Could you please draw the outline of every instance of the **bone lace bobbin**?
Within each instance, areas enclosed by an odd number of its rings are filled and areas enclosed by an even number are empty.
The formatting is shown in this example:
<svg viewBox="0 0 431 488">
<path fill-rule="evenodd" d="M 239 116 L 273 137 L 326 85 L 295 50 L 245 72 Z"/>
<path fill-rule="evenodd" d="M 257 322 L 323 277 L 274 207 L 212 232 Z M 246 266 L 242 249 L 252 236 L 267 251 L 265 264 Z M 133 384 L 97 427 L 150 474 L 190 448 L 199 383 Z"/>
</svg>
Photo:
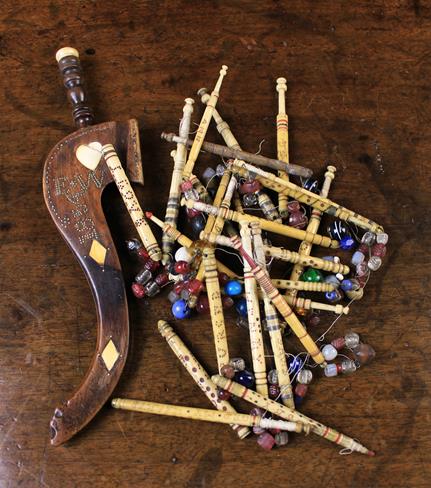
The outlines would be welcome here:
<svg viewBox="0 0 431 488">
<path fill-rule="evenodd" d="M 330 215 L 337 217 L 342 220 L 352 223 L 366 230 L 376 233 L 383 233 L 383 227 L 376 223 L 352 211 L 347 209 L 332 201 L 322 197 L 298 186 L 289 181 L 284 180 L 255 166 L 249 164 L 235 159 L 230 165 L 232 170 L 236 173 L 245 178 L 254 177 L 265 186 L 275 191 L 282 192 L 299 201 Z"/>
<path fill-rule="evenodd" d="M 211 247 L 205 247 L 203 254 L 203 261 L 205 268 L 205 280 L 210 309 L 211 320 L 213 329 L 214 341 L 218 366 L 218 370 L 221 371 L 221 368 L 229 362 L 229 356 L 227 339 L 223 311 L 220 289 L 214 254 L 214 249 Z"/>
<path fill-rule="evenodd" d="M 258 427 L 266 429 L 279 429 L 285 431 L 300 433 L 303 432 L 308 433 L 310 429 L 309 425 L 304 425 L 298 422 L 267 419 L 263 417 L 231 412 L 223 412 L 200 408 L 173 405 L 129 399 L 115 398 L 111 403 L 114 408 L 131 411 L 161 415 L 226 424 L 236 423 L 237 425 L 253 427 Z"/>
<path fill-rule="evenodd" d="M 175 241 L 176 241 L 183 246 L 191 250 L 195 245 L 194 241 L 193 241 L 168 223 L 162 221 L 155 216 L 150 212 L 145 212 L 145 216 L 150 220 L 160 227 L 163 231 L 165 233 Z M 218 271 L 224 273 L 231 278 L 236 278 L 237 274 L 235 273 L 222 263 L 218 261 L 216 261 Z"/>
<path fill-rule="evenodd" d="M 350 450 L 371 456 L 376 454 L 353 439 L 304 415 L 298 412 L 265 397 L 254 391 L 250 390 L 243 386 L 219 375 L 214 375 L 211 379 L 216 385 L 249 402 L 256 406 L 268 411 L 284 419 L 296 421 L 309 425 L 312 432 L 326 439 Z"/>
<path fill-rule="evenodd" d="M 293 263 L 301 263 L 302 265 L 311 267 L 334 273 L 348 274 L 350 271 L 349 267 L 346 265 L 312 256 L 303 255 L 286 249 L 274 246 L 264 245 L 263 248 L 266 255 L 285 261 Z M 210 243 L 228 247 L 233 247 L 231 239 L 225 236 L 215 236 L 202 231 L 200 235 L 200 239 L 207 241 Z"/>
<path fill-rule="evenodd" d="M 268 296 L 264 293 L 264 307 L 267 327 L 270 337 L 271 345 L 273 352 L 280 390 L 282 403 L 291 408 L 295 408 L 290 378 L 283 341 L 277 313 Z M 257 222 L 250 222 L 251 233 L 253 237 L 253 241 L 256 260 L 261 267 L 263 271 L 266 271 L 266 265 L 265 256 L 263 250 L 263 243 L 261 234 L 261 230 Z"/>
<path fill-rule="evenodd" d="M 335 289 L 335 285 L 331 283 L 311 282 L 295 281 L 279 279 L 271 279 L 272 283 L 276 288 L 280 289 L 284 289 L 300 291 L 326 292 L 332 291 Z"/>
<path fill-rule="evenodd" d="M 249 328 L 250 340 L 253 368 L 256 384 L 256 390 L 263 395 L 268 395 L 268 391 L 264 347 L 258 295 L 257 294 L 257 286 L 255 278 L 247 261 L 243 259 L 244 265 L 244 286 L 247 305 L 247 312 Z M 241 224 L 241 230 L 242 244 L 246 252 L 252 253 L 252 247 L 249 227 L 247 222 Z"/>
<path fill-rule="evenodd" d="M 320 194 L 323 197 L 327 199 L 331 183 L 335 176 L 336 168 L 333 166 L 328 166 L 323 185 Z M 318 231 L 322 215 L 323 214 L 319 210 L 313 209 L 309 221 L 307 228 L 307 231 L 314 233 Z M 302 274 L 304 267 L 301 263 L 297 263 L 293 268 L 290 277 L 290 279 L 295 281 L 299 279 Z M 310 255 L 312 246 L 309 242 L 303 241 L 299 248 L 299 253 L 302 255 Z M 296 290 L 291 290 L 286 292 L 292 296 L 296 296 Z M 346 275 L 349 272 L 338 271 Z"/>
<path fill-rule="evenodd" d="M 191 200 L 182 199 L 181 204 L 208 214 L 221 217 L 226 220 L 231 220 L 236 222 L 245 221 L 258 221 L 262 229 L 299 240 L 308 240 L 323 247 L 330 247 L 337 248 L 339 245 L 338 241 L 316 234 L 312 234 L 299 229 L 275 222 L 273 222 L 250 215 L 246 214 L 240 214 L 233 210 L 229 210 L 206 204 L 202 202 Z"/>
<path fill-rule="evenodd" d="M 288 117 L 286 113 L 285 93 L 287 90 L 286 78 L 278 78 L 276 81 L 276 90 L 278 93 L 278 112 L 276 120 L 277 128 L 277 158 L 289 164 L 289 153 L 288 130 Z M 282 218 L 288 218 L 288 210 L 287 205 L 288 199 L 286 194 L 279 193 L 278 197 L 279 207 L 279 213 Z M 278 174 L 283 179 L 289 180 L 287 173 L 283 171 L 279 171 Z"/>
<path fill-rule="evenodd" d="M 225 400 L 218 399 L 217 389 L 207 373 L 195 357 L 180 338 L 166 321 L 160 320 L 158 323 L 158 329 L 161 335 L 165 338 L 167 343 L 193 379 L 217 410 L 232 413 L 236 413 L 235 409 Z M 233 428 L 241 439 L 250 434 L 249 429 L 239 426 L 235 421 L 231 422 Z"/>
<path fill-rule="evenodd" d="M 177 222 L 181 192 L 180 187 L 182 180 L 182 174 L 187 156 L 187 147 L 183 144 L 178 142 L 176 151 L 171 152 L 174 160 L 174 165 L 168 199 L 165 217 L 165 221 L 175 227 Z M 179 133 L 181 137 L 188 137 L 190 130 L 191 118 L 193 111 L 193 106 L 194 100 L 186 97 L 183 109 L 183 116 L 180 122 L 179 129 Z M 162 242 L 162 249 L 163 255 L 162 260 L 165 265 L 168 262 L 173 249 L 174 240 L 165 233 L 163 233 Z"/>
<path fill-rule="evenodd" d="M 161 251 L 151 229 L 147 223 L 142 210 L 123 168 L 116 152 L 112 144 L 107 144 L 99 148 L 102 154 L 116 184 L 131 218 L 144 246 L 147 250 L 151 258 L 155 261 L 160 261 L 162 257 Z M 79 150 L 84 146 L 79 146 L 77 152 L 77 158 L 80 158 Z"/>
<path fill-rule="evenodd" d="M 243 161 L 247 161 L 255 165 L 269 168 L 277 170 L 281 170 L 290 174 L 306 178 L 312 176 L 312 171 L 308 168 L 303 167 L 295 164 L 286 164 L 285 162 L 278 160 L 236 149 L 232 149 L 225 146 L 209 142 L 203 142 L 200 149 L 213 154 L 218 155 L 224 158 L 238 159 Z M 172 133 L 163 132 L 160 137 L 169 142 L 173 142 L 185 144 L 187 146 L 193 148 L 194 143 L 195 142 L 189 139 L 180 137 Z"/>
<path fill-rule="evenodd" d="M 244 250 L 238 237 L 232 239 L 235 248 L 239 251 L 243 258 L 247 260 L 255 277 L 265 294 L 283 317 L 299 340 L 315 362 L 323 367 L 327 365 L 321 352 L 313 340 L 287 303 L 283 298 L 278 291 L 272 284 L 268 275 Z"/>
<path fill-rule="evenodd" d="M 213 111 L 218 101 L 219 93 L 224 77 L 227 73 L 228 67 L 224 65 L 220 71 L 218 80 L 212 93 L 209 102 L 208 102 L 196 133 L 189 155 L 183 171 L 183 180 L 188 180 L 193 172 L 194 165 L 196 161 L 209 126 L 212 117 Z"/>
</svg>

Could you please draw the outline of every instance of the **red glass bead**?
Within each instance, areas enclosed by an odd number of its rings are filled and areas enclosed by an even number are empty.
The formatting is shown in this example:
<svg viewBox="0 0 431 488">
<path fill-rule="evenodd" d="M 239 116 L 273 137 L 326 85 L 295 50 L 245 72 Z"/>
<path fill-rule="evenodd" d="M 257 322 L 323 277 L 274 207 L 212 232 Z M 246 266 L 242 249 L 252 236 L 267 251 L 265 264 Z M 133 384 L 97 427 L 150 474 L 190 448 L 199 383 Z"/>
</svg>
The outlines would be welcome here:
<svg viewBox="0 0 431 488">
<path fill-rule="evenodd" d="M 250 180 L 245 182 L 239 186 L 239 191 L 241 194 L 245 194 L 254 193 L 258 191 L 262 188 L 262 186 L 259 181 L 255 180 Z"/>
<path fill-rule="evenodd" d="M 144 262 L 146 262 L 149 258 L 149 254 L 145 248 L 143 247 L 142 247 L 137 250 L 137 254 L 138 258 Z"/>
<path fill-rule="evenodd" d="M 356 279 L 358 282 L 360 287 L 363 288 L 367 282 L 368 278 L 368 276 L 364 275 L 366 276 L 357 276 Z"/>
<path fill-rule="evenodd" d="M 331 343 L 332 346 L 336 348 L 334 349 L 340 350 L 344 348 L 345 344 L 345 338 L 343 337 L 339 337 L 341 338 L 334 339 Z"/>
<path fill-rule="evenodd" d="M 197 216 L 201 214 L 202 213 L 198 210 L 193 208 L 187 208 L 187 217 L 190 219 Z"/>
<path fill-rule="evenodd" d="M 224 309 L 226 309 L 230 308 L 234 305 L 234 301 L 231 297 L 227 296 L 223 296 L 222 299 L 222 305 Z"/>
<path fill-rule="evenodd" d="M 229 391 L 222 389 L 219 388 L 217 392 L 218 397 L 220 400 L 224 400 L 226 401 L 230 399 L 231 395 L 231 394 Z"/>
<path fill-rule="evenodd" d="M 226 273 L 220 272 L 218 274 L 218 279 L 220 284 L 223 286 L 231 279 L 229 277 Z"/>
<path fill-rule="evenodd" d="M 155 281 L 159 287 L 161 287 L 165 285 L 169 282 L 169 276 L 167 272 L 161 272 L 155 277 Z"/>
<path fill-rule="evenodd" d="M 281 432 L 281 429 L 279 428 L 271 428 L 273 429 L 269 429 L 269 431 L 272 435 L 276 436 L 275 435 Z"/>
<path fill-rule="evenodd" d="M 193 185 L 191 181 L 189 180 L 185 180 L 187 181 L 182 182 L 180 186 L 182 191 L 185 192 L 190 191 L 193 187 Z"/>
<path fill-rule="evenodd" d="M 180 281 L 176 282 L 173 288 L 173 291 L 178 295 L 180 295 L 182 290 L 185 288 L 186 283 L 183 281 Z"/>
<path fill-rule="evenodd" d="M 371 249 L 371 252 L 372 256 L 376 256 L 382 258 L 386 255 L 386 246 L 383 244 L 376 243 Z"/>
<path fill-rule="evenodd" d="M 209 313 L 210 309 L 209 302 L 207 295 L 200 295 L 196 304 L 196 311 L 201 314 L 204 314 Z"/>
<path fill-rule="evenodd" d="M 295 395 L 300 396 L 298 397 L 303 397 L 306 395 L 308 388 L 308 386 L 304 384 L 298 383 L 296 386 L 294 391 Z"/>
<path fill-rule="evenodd" d="M 365 244 L 361 243 L 357 249 L 357 250 L 366 256 L 368 256 L 369 250 L 369 246 Z"/>
<path fill-rule="evenodd" d="M 293 201 L 288 202 L 287 208 L 288 208 L 289 213 L 295 212 L 299 212 L 301 208 L 299 202 L 295 200 L 291 200 Z"/>
<path fill-rule="evenodd" d="M 268 432 L 265 432 L 258 436 L 257 442 L 263 449 L 267 450 L 271 450 L 275 444 L 275 440 L 273 436 Z"/>
<path fill-rule="evenodd" d="M 343 371 L 342 364 L 340 363 L 336 365 L 337 370 L 337 374 L 341 374 Z"/>
<path fill-rule="evenodd" d="M 233 379 L 235 374 L 235 370 L 233 366 L 228 364 L 222 366 L 220 371 L 222 376 L 229 379 Z"/>
<path fill-rule="evenodd" d="M 190 270 L 189 264 L 185 261 L 179 261 L 175 263 L 174 268 L 176 273 L 181 274 L 187 274 Z"/>
<path fill-rule="evenodd" d="M 144 268 L 149 270 L 149 271 L 153 273 L 155 271 L 160 267 L 160 263 L 159 261 L 155 261 L 151 259 L 148 259 L 144 264 Z"/>
<path fill-rule="evenodd" d="M 278 385 L 271 384 L 268 389 L 270 398 L 273 399 L 277 398 L 280 394 L 280 389 Z"/>
<path fill-rule="evenodd" d="M 137 283 L 133 283 L 131 287 L 133 293 L 136 298 L 143 298 L 145 295 L 145 290 L 143 285 Z"/>
<path fill-rule="evenodd" d="M 308 219 L 306 215 L 300 211 L 296 212 L 294 212 L 290 213 L 288 222 L 290 226 L 295 228 L 302 229 L 306 227 L 308 222 Z"/>
<path fill-rule="evenodd" d="M 319 325 L 320 321 L 320 317 L 318 314 L 314 313 L 310 313 L 306 318 L 305 321 L 307 326 L 315 327 L 315 326 Z"/>
<path fill-rule="evenodd" d="M 187 285 L 187 290 L 192 294 L 197 295 L 202 291 L 204 286 L 203 285 L 202 281 L 199 280 L 195 278 L 191 280 L 190 280 Z"/>
</svg>

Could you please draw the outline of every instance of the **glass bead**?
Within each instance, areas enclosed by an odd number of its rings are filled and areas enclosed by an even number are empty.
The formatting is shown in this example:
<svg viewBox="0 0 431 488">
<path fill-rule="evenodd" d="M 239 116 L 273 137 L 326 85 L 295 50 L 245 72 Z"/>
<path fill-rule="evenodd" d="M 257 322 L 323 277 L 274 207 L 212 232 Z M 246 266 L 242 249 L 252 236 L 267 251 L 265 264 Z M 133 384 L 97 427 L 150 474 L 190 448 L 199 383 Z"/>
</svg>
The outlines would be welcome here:
<svg viewBox="0 0 431 488">
<path fill-rule="evenodd" d="M 289 213 L 298 212 L 301 210 L 301 207 L 299 202 L 295 200 L 290 200 L 287 205 L 288 211 Z"/>
<path fill-rule="evenodd" d="M 141 242 L 137 239 L 134 238 L 126 241 L 126 246 L 129 252 L 134 253 L 132 252 L 137 252 L 142 246 Z"/>
<path fill-rule="evenodd" d="M 150 271 L 152 273 L 156 271 L 160 266 L 160 262 L 159 261 L 155 261 L 151 259 L 149 259 L 144 263 L 144 267 Z"/>
<path fill-rule="evenodd" d="M 204 171 L 202 175 L 202 182 L 206 184 L 207 185 L 210 181 L 211 179 L 211 182 L 216 175 L 216 171 L 211 167 L 207 167 Z"/>
<path fill-rule="evenodd" d="M 303 384 L 310 384 L 312 380 L 313 376 L 313 374 L 311 370 L 304 368 L 298 373 L 296 380 L 297 378 L 297 382 Z"/>
<path fill-rule="evenodd" d="M 278 385 L 278 374 L 276 369 L 273 369 L 268 372 L 267 377 L 269 383 L 274 385 Z"/>
<path fill-rule="evenodd" d="M 180 293 L 180 297 L 185 300 L 187 301 L 189 298 L 191 294 L 190 293 L 186 288 L 183 288 Z"/>
<path fill-rule="evenodd" d="M 369 272 L 368 266 L 366 261 L 363 262 L 356 266 L 356 274 L 360 277 L 367 275 Z"/>
<path fill-rule="evenodd" d="M 203 290 L 204 286 L 201 280 L 195 278 L 190 280 L 187 284 L 187 289 L 191 294 L 198 295 Z"/>
<path fill-rule="evenodd" d="M 368 280 L 368 275 L 364 275 L 366 276 L 357 276 L 356 278 L 361 288 L 364 288 Z"/>
<path fill-rule="evenodd" d="M 376 256 L 373 256 L 369 259 L 368 264 L 368 268 L 372 271 L 376 271 L 380 268 L 382 263 L 382 259 L 381 258 Z"/>
<path fill-rule="evenodd" d="M 295 310 L 296 314 L 304 317 L 308 315 L 308 310 L 304 309 L 306 308 L 299 307 L 295 307 Z"/>
<path fill-rule="evenodd" d="M 306 325 L 310 327 L 315 327 L 319 325 L 320 323 L 320 318 L 319 314 L 313 312 L 311 313 L 310 313 L 306 316 L 305 321 Z"/>
<path fill-rule="evenodd" d="M 272 449 L 275 444 L 275 440 L 273 436 L 269 433 L 265 432 L 260 435 L 259 435 L 257 439 L 257 444 L 258 442 L 259 446 L 268 451 Z"/>
<path fill-rule="evenodd" d="M 361 343 L 356 346 L 352 348 L 353 355 L 356 362 L 361 366 L 362 366 L 373 360 L 376 354 L 374 349 L 370 345 Z"/>
<path fill-rule="evenodd" d="M 137 250 L 137 255 L 140 260 L 145 263 L 146 261 L 150 259 L 148 251 L 142 246 Z"/>
<path fill-rule="evenodd" d="M 339 241 L 340 243 L 340 248 L 344 250 L 352 250 L 356 247 L 356 243 L 355 239 L 350 236 L 345 236 Z"/>
<path fill-rule="evenodd" d="M 143 298 L 145 295 L 145 291 L 144 286 L 138 283 L 133 283 L 131 287 L 133 293 L 136 298 Z"/>
<path fill-rule="evenodd" d="M 299 372 L 302 368 L 303 364 L 302 360 L 298 357 L 293 357 L 289 356 L 288 363 L 289 373 L 292 377 L 293 376 Z"/>
<path fill-rule="evenodd" d="M 357 368 L 353 360 L 347 359 L 349 360 L 343 360 L 341 364 L 341 367 L 342 373 L 347 374 L 355 372 Z"/>
<path fill-rule="evenodd" d="M 181 187 L 182 192 L 183 192 L 186 199 L 197 200 L 195 201 L 199 200 L 199 195 L 196 189 L 193 188 L 193 185 L 191 181 L 187 180 L 180 185 Z"/>
<path fill-rule="evenodd" d="M 249 325 L 247 317 L 239 316 L 238 317 L 236 321 L 236 325 L 240 328 L 247 330 L 249 330 Z"/>
<path fill-rule="evenodd" d="M 258 425 L 254 425 L 252 429 L 254 434 L 256 435 L 260 435 L 267 431 L 266 430 Z"/>
<path fill-rule="evenodd" d="M 369 246 L 368 246 L 365 244 L 362 243 L 358 246 L 357 251 L 361 252 L 366 256 L 368 255 L 369 251 Z"/>
<path fill-rule="evenodd" d="M 206 314 L 210 312 L 210 308 L 208 296 L 206 295 L 200 295 L 197 301 L 196 307 L 196 311 L 200 314 Z"/>
<path fill-rule="evenodd" d="M 193 257 L 193 253 L 188 249 L 182 245 L 175 253 L 174 257 L 176 262 L 180 261 L 184 261 L 185 262 L 190 263 Z"/>
<path fill-rule="evenodd" d="M 176 294 L 173 290 L 171 291 L 170 291 L 167 297 L 171 304 L 175 303 L 180 298 L 179 294 Z"/>
<path fill-rule="evenodd" d="M 350 236 L 350 230 L 348 226 L 342 221 L 341 220 L 337 220 L 332 223 L 332 224 L 328 226 L 328 232 L 332 239 L 336 240 L 341 241 L 342 238 L 346 236 Z"/>
<path fill-rule="evenodd" d="M 227 296 L 222 296 L 222 305 L 224 309 L 228 309 L 232 307 L 233 306 L 235 302 L 234 301 L 231 297 Z"/>
<path fill-rule="evenodd" d="M 247 301 L 245 298 L 241 298 L 236 302 L 235 307 L 236 310 L 241 316 L 246 317 L 247 317 Z"/>
<path fill-rule="evenodd" d="M 140 284 L 143 285 L 144 285 L 149 281 L 152 279 L 152 274 L 149 270 L 144 268 L 135 276 L 135 281 Z"/>
<path fill-rule="evenodd" d="M 172 306 L 171 310 L 174 317 L 181 320 L 187 318 L 191 315 L 191 311 L 187 305 L 186 301 L 184 299 L 180 299 L 175 302 Z"/>
<path fill-rule="evenodd" d="M 224 287 L 224 292 L 229 296 L 236 296 L 241 294 L 243 289 L 242 285 L 239 281 L 235 280 L 229 280 Z"/>
<path fill-rule="evenodd" d="M 373 232 L 367 231 L 369 232 L 365 232 L 363 236 L 362 235 L 361 243 L 366 245 L 368 246 L 372 246 L 376 240 L 376 236 Z"/>
<path fill-rule="evenodd" d="M 337 290 L 335 290 L 328 292 L 325 293 L 325 298 L 331 303 L 336 303 L 340 301 L 343 297 L 344 295 L 341 290 L 335 289 Z"/>
<path fill-rule="evenodd" d="M 356 333 L 352 331 L 348 331 L 345 335 L 344 339 L 345 341 L 345 346 L 348 348 L 352 348 L 356 346 L 360 343 L 360 336 Z"/>
<path fill-rule="evenodd" d="M 186 211 L 188 219 L 190 220 L 193 218 L 197 216 L 202 215 L 202 212 L 196 209 L 192 208 L 187 208 Z"/>
<path fill-rule="evenodd" d="M 312 268 L 308 268 L 307 270 L 303 272 L 301 276 L 301 280 L 307 282 L 323 282 L 324 280 L 323 275 L 319 270 Z"/>
<path fill-rule="evenodd" d="M 264 410 L 258 407 L 255 407 L 250 410 L 249 415 L 263 417 L 264 415 Z"/>
<path fill-rule="evenodd" d="M 358 250 L 354 252 L 351 259 L 351 263 L 355 266 L 359 265 L 361 263 L 365 260 L 365 254 L 362 252 Z"/>
<path fill-rule="evenodd" d="M 274 436 L 280 432 L 283 431 L 279 428 L 270 428 L 272 429 L 268 429 L 268 432 L 272 434 Z"/>
<path fill-rule="evenodd" d="M 205 216 L 201 214 L 192 218 L 190 222 L 193 232 L 195 236 L 199 237 L 200 234 L 204 229 L 206 221 Z"/>
<path fill-rule="evenodd" d="M 341 289 L 344 291 L 358 290 L 360 287 L 359 282 L 355 279 L 346 279 L 342 281 L 341 285 Z"/>
<path fill-rule="evenodd" d="M 318 194 L 320 193 L 319 184 L 318 180 L 310 178 L 307 178 L 303 183 L 303 188 L 313 193 Z"/>
<path fill-rule="evenodd" d="M 344 280 L 344 275 L 340 273 L 338 273 L 335 275 L 337 279 L 341 282 Z"/>
<path fill-rule="evenodd" d="M 255 380 L 254 375 L 250 372 L 244 369 L 245 370 L 237 371 L 234 376 L 234 381 L 246 387 L 247 388 L 251 388 L 255 385 Z"/>
<path fill-rule="evenodd" d="M 160 292 L 160 288 L 156 282 L 154 281 L 149 281 L 145 286 L 145 292 L 148 297 L 152 297 L 156 295 Z"/>
<path fill-rule="evenodd" d="M 330 344 L 326 344 L 322 349 L 322 351 L 321 351 L 326 361 L 331 361 L 337 357 L 338 353 L 337 349 L 332 345 Z"/>
<path fill-rule="evenodd" d="M 344 348 L 346 343 L 345 342 L 345 338 L 343 337 L 339 337 L 341 338 L 337 338 L 332 341 L 331 340 L 331 345 L 337 349 L 337 351 L 338 351 Z"/>
<path fill-rule="evenodd" d="M 331 275 L 325 276 L 324 281 L 326 283 L 332 284 L 337 288 L 340 286 L 340 282 L 338 278 L 334 275 L 333 274 Z"/>
<path fill-rule="evenodd" d="M 334 377 L 338 375 L 337 365 L 333 363 L 329 364 L 324 368 L 324 373 L 326 377 Z"/>
<path fill-rule="evenodd" d="M 258 180 L 248 180 L 241 184 L 238 189 L 241 194 L 245 194 L 254 193 L 260 190 L 261 190 L 262 186 Z"/>
<path fill-rule="evenodd" d="M 294 390 L 294 394 L 300 397 L 304 397 L 306 395 L 308 388 L 308 386 L 304 384 L 298 383 L 295 388 Z"/>
<path fill-rule="evenodd" d="M 216 167 L 216 174 L 218 177 L 222 177 L 225 171 L 226 167 L 222 164 L 218 164 Z"/>
<path fill-rule="evenodd" d="M 229 364 L 226 364 L 222 366 L 220 372 L 222 376 L 229 379 L 233 379 L 235 374 L 235 370 L 233 366 Z"/>
<path fill-rule="evenodd" d="M 257 205 L 258 201 L 257 195 L 254 193 L 247 193 L 243 195 L 243 204 L 245 208 L 253 207 Z"/>
<path fill-rule="evenodd" d="M 308 222 L 308 218 L 307 217 L 303 212 L 299 211 L 297 212 L 292 212 L 289 214 L 288 225 L 295 228 L 299 229 L 303 229 L 307 226 Z"/>
<path fill-rule="evenodd" d="M 228 401 L 231 397 L 231 393 L 229 391 L 219 388 L 217 390 L 217 395 L 220 400 Z"/>
<path fill-rule="evenodd" d="M 159 273 L 155 278 L 155 282 L 159 285 L 157 286 L 162 287 L 164 286 L 169 282 L 169 278 L 168 273 L 164 272 L 161 273 Z"/>
<path fill-rule="evenodd" d="M 371 249 L 371 252 L 372 256 L 376 256 L 382 258 L 384 258 L 386 254 L 386 246 L 383 244 L 376 243 Z"/>
<path fill-rule="evenodd" d="M 288 432 L 284 431 L 278 432 L 280 433 L 275 434 L 274 438 L 275 444 L 279 447 L 283 446 L 288 444 L 289 440 Z"/>
<path fill-rule="evenodd" d="M 224 286 L 230 279 L 228 275 L 227 274 L 222 272 L 218 272 L 218 279 L 220 284 Z"/>
<path fill-rule="evenodd" d="M 230 365 L 234 367 L 235 371 L 243 371 L 245 368 L 245 363 L 244 359 L 237 357 L 239 358 L 231 358 L 229 362 Z"/>
<path fill-rule="evenodd" d="M 386 245 L 388 242 L 388 234 L 386 233 L 378 233 L 376 236 L 376 241 L 379 245 L 380 244 Z"/>
<path fill-rule="evenodd" d="M 268 388 L 269 397 L 272 399 L 275 399 L 279 397 L 280 393 L 280 388 L 279 386 L 274 384 L 270 384 Z"/>
</svg>

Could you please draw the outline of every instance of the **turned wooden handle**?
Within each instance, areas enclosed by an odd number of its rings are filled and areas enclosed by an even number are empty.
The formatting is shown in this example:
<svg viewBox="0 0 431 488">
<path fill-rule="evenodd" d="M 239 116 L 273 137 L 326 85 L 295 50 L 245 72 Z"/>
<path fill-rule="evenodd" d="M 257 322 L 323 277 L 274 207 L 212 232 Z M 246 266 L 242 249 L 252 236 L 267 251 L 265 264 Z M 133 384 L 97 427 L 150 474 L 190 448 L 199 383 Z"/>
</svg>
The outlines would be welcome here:
<svg viewBox="0 0 431 488">
<path fill-rule="evenodd" d="M 93 123 L 93 113 L 91 109 L 88 105 L 87 96 L 85 89 L 85 85 L 82 70 L 79 59 L 79 54 L 76 49 L 69 47 L 64 47 L 57 51 L 56 58 L 63 80 L 64 85 L 67 91 L 67 95 L 73 109 L 72 114 L 74 119 L 75 125 L 79 128 L 85 127 Z"/>
</svg>

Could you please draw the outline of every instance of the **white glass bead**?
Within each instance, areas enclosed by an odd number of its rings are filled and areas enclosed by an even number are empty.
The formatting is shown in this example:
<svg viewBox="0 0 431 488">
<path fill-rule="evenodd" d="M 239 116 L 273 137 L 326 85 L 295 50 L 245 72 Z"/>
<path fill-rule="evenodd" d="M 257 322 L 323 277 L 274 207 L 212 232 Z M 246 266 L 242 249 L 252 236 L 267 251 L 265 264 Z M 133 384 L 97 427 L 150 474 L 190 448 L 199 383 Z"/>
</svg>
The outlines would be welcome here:
<svg viewBox="0 0 431 488">
<path fill-rule="evenodd" d="M 376 239 L 376 235 L 374 233 L 370 232 L 366 232 L 363 236 L 360 242 L 369 246 L 373 245 L 374 244 Z"/>
<path fill-rule="evenodd" d="M 324 369 L 324 373 L 326 377 L 332 377 L 337 376 L 337 365 L 335 364 L 328 364 Z"/>
<path fill-rule="evenodd" d="M 322 349 L 322 353 L 325 359 L 325 360 L 330 361 L 336 358 L 338 354 L 338 352 L 336 348 L 332 345 L 330 344 L 326 344 Z"/>
<path fill-rule="evenodd" d="M 338 273 L 337 272 L 336 277 L 340 282 L 344 280 L 344 276 L 340 273 Z"/>
<path fill-rule="evenodd" d="M 185 247 L 180 247 L 175 253 L 175 261 L 184 261 L 188 263 L 192 260 L 192 253 Z"/>
<path fill-rule="evenodd" d="M 340 264 L 338 263 L 340 263 L 340 258 L 338 256 L 334 256 L 334 260 L 333 258 L 334 263 Z"/>
<path fill-rule="evenodd" d="M 381 257 L 373 256 L 369 259 L 368 263 L 368 267 L 371 271 L 375 271 L 379 269 L 382 263 Z"/>
<path fill-rule="evenodd" d="M 388 234 L 386 233 L 379 233 L 376 235 L 376 239 L 377 243 L 386 245 L 388 241 Z"/>
<path fill-rule="evenodd" d="M 313 376 L 312 371 L 307 369 L 303 369 L 298 373 L 297 378 L 297 382 L 303 384 L 310 384 L 312 380 Z"/>
<path fill-rule="evenodd" d="M 345 339 L 345 343 L 346 347 L 351 348 L 355 347 L 356 346 L 360 343 L 360 338 L 358 334 L 352 331 L 348 331 L 350 332 L 347 332 L 344 339 Z"/>
</svg>

